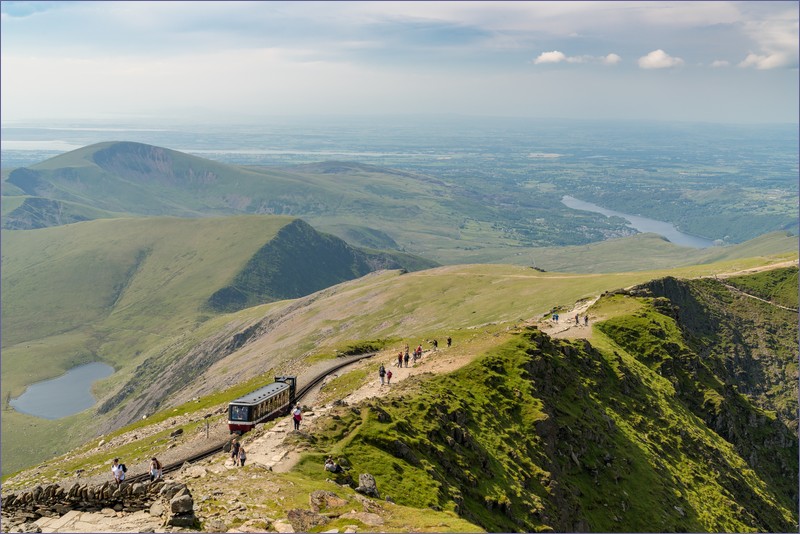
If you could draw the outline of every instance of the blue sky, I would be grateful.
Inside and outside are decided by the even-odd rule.
[[[174,119],[203,117],[210,122],[241,121],[260,117],[296,115],[462,115],[669,120],[739,123],[798,122],[798,2],[254,2],[1,2],[0,93],[3,122],[79,119]]]

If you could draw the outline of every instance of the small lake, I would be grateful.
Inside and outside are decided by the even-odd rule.
[[[112,366],[99,362],[94,362],[72,368],[65,374],[54,379],[38,382],[29,386],[21,396],[10,400],[10,405],[19,412],[47,419],[57,419],[75,414],[92,407],[97,402],[91,392],[91,386],[96,381],[110,376],[115,371]]]
[[[570,196],[564,196],[561,203],[573,209],[599,213],[608,217],[615,216],[623,218],[629,222],[629,226],[643,233],[657,233],[677,245],[695,248],[707,248],[715,245],[713,240],[684,233],[678,230],[673,224],[644,217],[628,214],[607,209],[588,202],[585,202]]]

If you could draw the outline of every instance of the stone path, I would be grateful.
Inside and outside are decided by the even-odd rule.
[[[167,532],[163,525],[163,519],[159,517],[154,517],[145,511],[124,514],[110,509],[106,509],[98,513],[81,512],[73,510],[58,518],[52,518],[42,517],[33,523],[41,528],[42,533],[69,532],[151,532],[160,533]]]

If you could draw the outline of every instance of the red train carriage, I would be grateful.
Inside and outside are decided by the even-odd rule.
[[[228,404],[228,425],[231,432],[243,433],[249,431],[257,424],[288,413],[295,401],[296,376],[282,376],[276,378],[274,383],[265,386],[236,399]]]

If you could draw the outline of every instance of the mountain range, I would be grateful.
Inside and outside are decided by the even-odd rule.
[[[371,472],[406,521],[423,511],[461,519],[472,529],[494,531],[785,531],[797,526],[797,237],[780,231],[738,245],[691,251],[649,234],[565,247],[528,248],[494,217],[503,210],[475,193],[431,177],[355,163],[328,162],[285,169],[230,166],[139,143],[109,141],[9,172],[2,189],[3,491],[64,479],[66,468],[90,475],[104,469],[110,450],[96,446],[98,436],[124,436],[131,463],[167,453],[169,444],[143,430],[180,413],[187,417],[187,438],[204,419],[223,426],[225,402],[281,373],[301,374],[358,346],[378,350],[374,358],[323,387],[321,395],[333,403],[313,432],[285,438],[302,453],[292,473],[266,475],[297,503],[307,499],[306,489],[328,487],[318,467],[320,458],[333,450],[357,472]],[[7,402],[31,384],[93,360],[114,365],[115,374],[95,385],[96,408],[51,422],[11,411]],[[441,353],[458,361],[451,373],[418,373],[384,394],[350,405],[332,402],[367,386],[379,362],[389,363],[401,345],[453,336],[457,349]],[[569,313],[580,305],[593,322],[584,329],[554,323],[552,313]],[[209,495],[225,484],[223,475],[196,482]],[[419,527],[413,523],[391,522],[392,514],[375,504],[396,531]],[[596,217],[578,213],[575,224],[592,224]],[[499,261],[505,264],[463,263],[463,258]],[[336,491],[349,500],[352,488],[337,485]],[[267,513],[286,514],[279,502]]]

